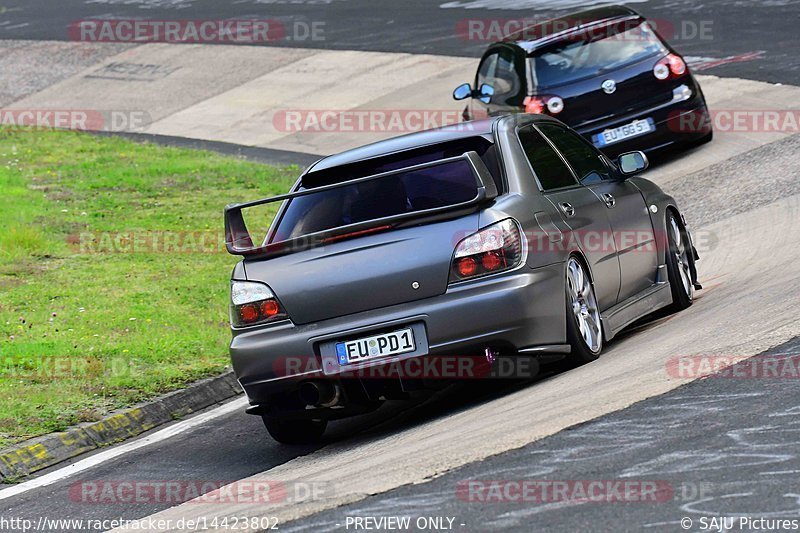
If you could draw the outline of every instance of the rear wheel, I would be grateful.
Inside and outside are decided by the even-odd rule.
[[[688,308],[693,302],[694,286],[692,278],[692,251],[688,239],[675,214],[669,210],[666,221],[667,225],[668,248],[666,256],[666,262],[667,270],[673,302],[672,309],[678,311]]]
[[[571,256],[567,262],[566,287],[566,325],[567,339],[571,347],[571,353],[566,359],[568,364],[575,366],[596,360],[599,356],[602,349],[603,337],[599,310],[593,287],[587,270],[577,257]]]
[[[288,420],[263,416],[262,419],[270,435],[277,441],[284,444],[307,444],[319,441],[326,429],[327,425],[327,420]]]

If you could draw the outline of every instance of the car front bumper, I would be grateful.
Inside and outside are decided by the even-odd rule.
[[[563,263],[532,269],[525,265],[519,270],[480,280],[451,285],[443,295],[299,326],[287,321],[270,325],[234,330],[230,350],[234,370],[252,405],[266,405],[274,394],[291,391],[302,381],[346,376],[355,369],[354,365],[340,366],[335,360],[323,356],[321,348],[334,342],[359,338],[412,326],[423,332],[424,351],[410,357],[423,357],[430,355],[471,356],[482,354],[487,346],[502,353],[526,349],[533,353],[563,350],[565,341],[565,296]],[[368,360],[358,365],[358,369],[393,364],[410,356],[399,355]]]

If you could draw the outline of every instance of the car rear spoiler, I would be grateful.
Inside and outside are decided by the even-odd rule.
[[[635,21],[642,22],[646,20],[642,15],[635,13],[616,15],[600,19],[583,22],[577,25],[554,33],[546,36],[536,41],[535,45],[535,51],[540,50],[550,45],[564,41],[577,34],[610,26],[616,24]],[[544,22],[525,27],[504,39],[513,39],[515,34],[523,35],[532,33],[536,27],[548,22]],[[531,54],[534,50],[527,50]]]
[[[277,255],[296,250],[308,248],[321,243],[389,228],[411,219],[427,218],[447,212],[464,209],[494,198],[498,195],[497,187],[486,165],[474,150],[457,156],[411,166],[332,184],[242,203],[226,205],[224,212],[226,248],[230,254],[243,256],[262,255]],[[305,235],[289,240],[255,246],[246,226],[242,212],[245,209],[270,203],[285,201],[304,196],[364,182],[381,179],[400,174],[452,163],[465,160],[469,165],[476,180],[477,194],[473,199],[455,204],[394,215],[346,225]]]

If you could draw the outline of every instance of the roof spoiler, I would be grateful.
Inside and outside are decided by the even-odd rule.
[[[224,210],[226,249],[230,254],[243,256],[264,255],[276,255],[307,248],[348,235],[362,234],[394,226],[408,220],[423,218],[470,207],[495,198],[498,194],[496,184],[484,162],[474,150],[461,155],[420,164],[332,184],[243,203],[227,205]],[[255,246],[246,226],[242,212],[245,209],[269,203],[280,202],[316,193],[419,170],[452,163],[465,160],[469,165],[476,180],[477,190],[476,196],[471,200],[451,205],[398,214],[312,233],[288,240]]]
[[[535,40],[535,46],[525,50],[529,53],[568,39],[575,34],[609,26],[619,23],[633,21],[642,21],[646,20],[643,16],[632,10],[633,12],[629,14],[621,14],[583,22],[569,28],[561,30]],[[521,29],[503,39],[505,41],[513,41],[517,40],[517,36],[525,35],[525,31],[530,34],[534,28],[546,23],[546,22],[531,25]]]

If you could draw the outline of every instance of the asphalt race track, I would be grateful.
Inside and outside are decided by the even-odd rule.
[[[554,15],[599,2],[568,0],[411,0],[378,3],[369,0],[246,0],[221,2],[213,0],[62,0],[56,3],[49,0],[5,0],[0,15],[0,38],[15,39],[66,40],[70,38],[67,28],[78,20],[98,18],[143,18],[152,20],[257,18],[282,21],[290,38],[269,42],[278,46],[473,56],[480,56],[486,41],[464,30],[467,20],[487,21],[486,35],[492,36],[490,23],[529,18],[540,21]],[[628,3],[650,18],[663,23],[678,50],[685,55],[719,59],[762,51],[764,56],[757,60],[725,65],[718,70],[719,75],[786,83],[800,84],[800,60],[795,52],[796,40],[797,2],[792,0],[761,1],[711,0],[700,3],[689,0],[640,0]],[[315,40],[307,30],[315,23],[322,24]]]
[[[796,384],[791,380],[774,380],[769,383],[712,378],[699,381],[520,448],[461,468],[423,484],[404,487],[286,525],[283,531],[338,531],[357,516],[440,516],[452,518],[455,530],[500,529],[522,531],[531,526],[542,531],[612,530],[616,531],[671,530],[681,527],[681,519],[689,518],[701,525],[697,515],[734,517],[743,512],[761,517],[800,517],[800,494],[787,492],[800,471],[800,458],[793,454],[800,427],[795,419],[797,400]],[[662,492],[651,501],[602,504],[589,501],[550,501],[535,506],[524,501],[481,501],[482,492],[458,492],[466,483],[498,480],[584,480],[590,471],[593,480],[657,481]],[[797,340],[766,352],[763,356],[798,352],[800,345]]]
[[[800,519],[800,460],[797,379],[768,376],[701,378],[674,375],[670,361],[677,357],[771,357],[800,354],[799,289],[795,267],[800,261],[800,134],[730,130],[699,149],[658,158],[648,176],[677,198],[698,241],[701,290],[691,309],[637,325],[609,343],[599,361],[565,373],[546,368],[536,380],[460,384],[409,403],[391,403],[369,416],[333,423],[320,446],[288,447],[271,442],[259,419],[243,414],[243,398],[145,434],[131,443],[159,435],[158,440],[106,460],[101,450],[0,490],[0,517],[139,519],[150,517],[173,521],[163,530],[180,531],[178,519],[274,518],[281,531],[354,531],[354,518],[411,518],[411,529],[546,531],[703,531],[701,518],[741,516]],[[382,107],[456,109],[447,92],[455,80],[467,80],[484,43],[461,39],[456,28],[465,19],[544,17],[585,3],[569,0],[453,0],[380,3],[363,0],[92,0],[8,0],[0,2],[0,38],[9,39],[0,49],[4,74],[30,83],[0,89],[1,106],[84,108],[102,96],[102,109],[144,109],[152,118],[144,131],[160,141],[192,145],[284,162],[296,156],[303,165],[322,154],[373,140],[368,134],[278,136],[258,129],[271,107],[291,108],[317,91],[325,108]],[[710,20],[711,37],[675,41],[676,48],[707,68],[701,81],[712,109],[780,109],[795,113],[800,92],[800,61],[796,53],[800,2],[712,0],[696,5],[686,0],[655,0],[631,3],[646,15],[692,29]],[[277,48],[150,44],[87,45],[78,57],[66,43],[68,24],[84,18],[126,18],[170,19],[271,18],[284,21],[324,21],[324,40],[273,43]],[[319,497],[206,503],[153,500],[137,504],[88,502],[75,495],[86,485],[156,481],[245,483],[252,486],[320,487]],[[617,479],[658,483],[657,501],[600,503],[559,499],[543,502],[486,502],[469,500],[458,487],[475,480],[540,480],[578,482]],[[176,74],[144,82],[90,78],[108,63],[124,61],[171,66]],[[379,78],[346,94],[347,82],[362,74],[361,68]],[[45,74],[31,74],[22,67],[34,55]],[[440,519],[441,528],[416,526],[419,518]],[[326,64],[331,79],[311,80],[317,70]],[[293,86],[304,87],[288,104],[283,95]],[[398,63],[420,79],[403,80]],[[208,417],[199,425],[188,427],[195,417]],[[764,525],[731,531],[769,530]],[[338,95],[318,93],[324,84]]]

